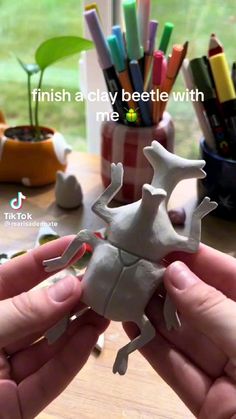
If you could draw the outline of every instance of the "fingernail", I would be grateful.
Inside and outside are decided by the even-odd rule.
[[[183,290],[193,285],[197,282],[198,278],[186,267],[186,265],[181,262],[177,261],[173,263],[168,267],[168,277],[169,281],[173,286],[179,290]]]
[[[71,297],[75,289],[77,280],[75,277],[71,276],[67,276],[53,285],[48,288],[48,294],[50,298],[56,302],[62,302],[66,300]]]

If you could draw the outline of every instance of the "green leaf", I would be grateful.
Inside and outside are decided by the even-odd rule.
[[[55,234],[45,234],[41,236],[40,236],[39,240],[39,244],[42,245],[51,241],[58,239],[61,236],[59,236]]]
[[[74,54],[87,50],[92,49],[94,45],[92,42],[83,38],[74,36],[64,36],[60,37],[57,37],[49,39],[42,43],[37,49],[35,54],[35,58],[36,62],[42,71],[57,61],[61,60]]]
[[[20,58],[16,57],[19,63],[24,70],[27,74],[32,75],[38,73],[40,71],[40,67],[36,64],[25,64]]]

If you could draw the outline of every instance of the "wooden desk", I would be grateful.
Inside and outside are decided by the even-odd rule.
[[[123,377],[112,374],[112,366],[117,350],[127,342],[127,338],[119,324],[113,322],[106,333],[105,349],[101,355],[97,356],[93,354],[84,368],[62,395],[49,406],[38,417],[42,419],[78,419],[89,418],[93,419],[148,418],[184,419],[193,418],[188,410],[169,387],[154,372],[137,351],[131,355],[127,374]],[[0,185],[1,197],[0,230],[1,236],[0,251],[17,250],[33,247],[38,230],[38,227],[17,228],[4,226],[4,212],[10,212],[9,200],[16,196],[17,191],[22,191],[27,197],[21,211],[33,213],[33,221],[54,221],[58,222],[57,232],[62,235],[78,232],[82,228],[96,229],[104,225],[91,211],[90,207],[92,203],[102,190],[99,174],[99,158],[74,152],[69,160],[69,172],[76,173],[81,183],[84,194],[84,205],[80,209],[66,212],[58,208],[54,202],[54,186],[32,189],[11,185]],[[203,223],[202,241],[221,250],[236,256],[236,224],[220,220],[211,216],[207,216]],[[189,213],[196,203],[196,181],[189,180],[181,183],[177,188],[171,201],[171,207],[184,206]]]

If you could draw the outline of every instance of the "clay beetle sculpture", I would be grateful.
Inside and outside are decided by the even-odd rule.
[[[145,313],[145,309],[150,299],[155,292],[162,288],[162,280],[165,269],[161,260],[170,252],[178,250],[193,253],[197,251],[199,245],[201,232],[201,219],[215,208],[217,204],[206,197],[192,213],[188,237],[183,236],[176,232],[171,223],[167,210],[167,205],[172,192],[178,182],[187,178],[203,178],[206,174],[202,169],[206,163],[202,160],[188,160],[172,154],[162,147],[157,141],[153,141],[152,145],[144,148],[144,153],[154,169],[154,176],[151,184],[145,184],[142,189],[142,197],[139,201],[123,206],[109,209],[108,204],[121,188],[123,179],[123,167],[121,163],[111,165],[111,183],[93,205],[92,210],[108,224],[107,235],[107,240],[99,239],[89,230],[80,231],[61,256],[43,262],[46,271],[51,272],[65,268],[85,242],[93,247],[92,257],[82,280],[83,293],[82,300],[86,305],[101,315],[111,320],[118,321],[131,321],[136,323],[140,330],[140,335],[119,350],[112,371],[124,375],[127,369],[129,353],[141,348],[155,336],[155,330]],[[164,316],[167,328],[177,328],[180,324],[178,315],[167,294],[164,305]]]

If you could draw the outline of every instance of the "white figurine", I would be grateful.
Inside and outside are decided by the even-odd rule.
[[[57,205],[64,209],[74,209],[78,207],[82,204],[82,192],[81,187],[75,176],[71,174],[67,174],[61,171],[58,171],[56,180],[55,193],[56,201]]]
[[[205,176],[203,160],[194,161],[181,158],[165,150],[157,141],[153,141],[151,146],[145,147],[144,153],[154,168],[154,176],[151,185],[147,184],[143,186],[141,200],[128,205],[115,208],[111,208],[107,206],[122,186],[123,176],[123,167],[121,163],[111,165],[111,183],[94,204],[92,208],[97,215],[108,223],[107,240],[99,239],[89,230],[80,231],[61,256],[44,262],[45,270],[49,272],[65,268],[85,242],[91,245],[93,249],[93,254],[82,281],[83,292],[82,301],[102,316],[115,321],[131,321],[136,323],[140,330],[140,335],[119,350],[113,368],[113,373],[125,374],[128,362],[128,355],[137,349],[141,348],[153,338],[156,332],[150,321],[145,314],[145,309],[151,297],[158,289],[162,290],[162,280],[165,269],[161,260],[168,254],[173,251],[179,250],[191,253],[197,251],[199,245],[201,230],[201,219],[215,208],[217,204],[206,197],[193,212],[188,238],[177,233],[171,223],[167,210],[167,203],[174,188],[179,181],[186,178],[201,178]],[[167,295],[164,306],[164,317],[168,329],[177,328],[180,324],[177,313]]]

